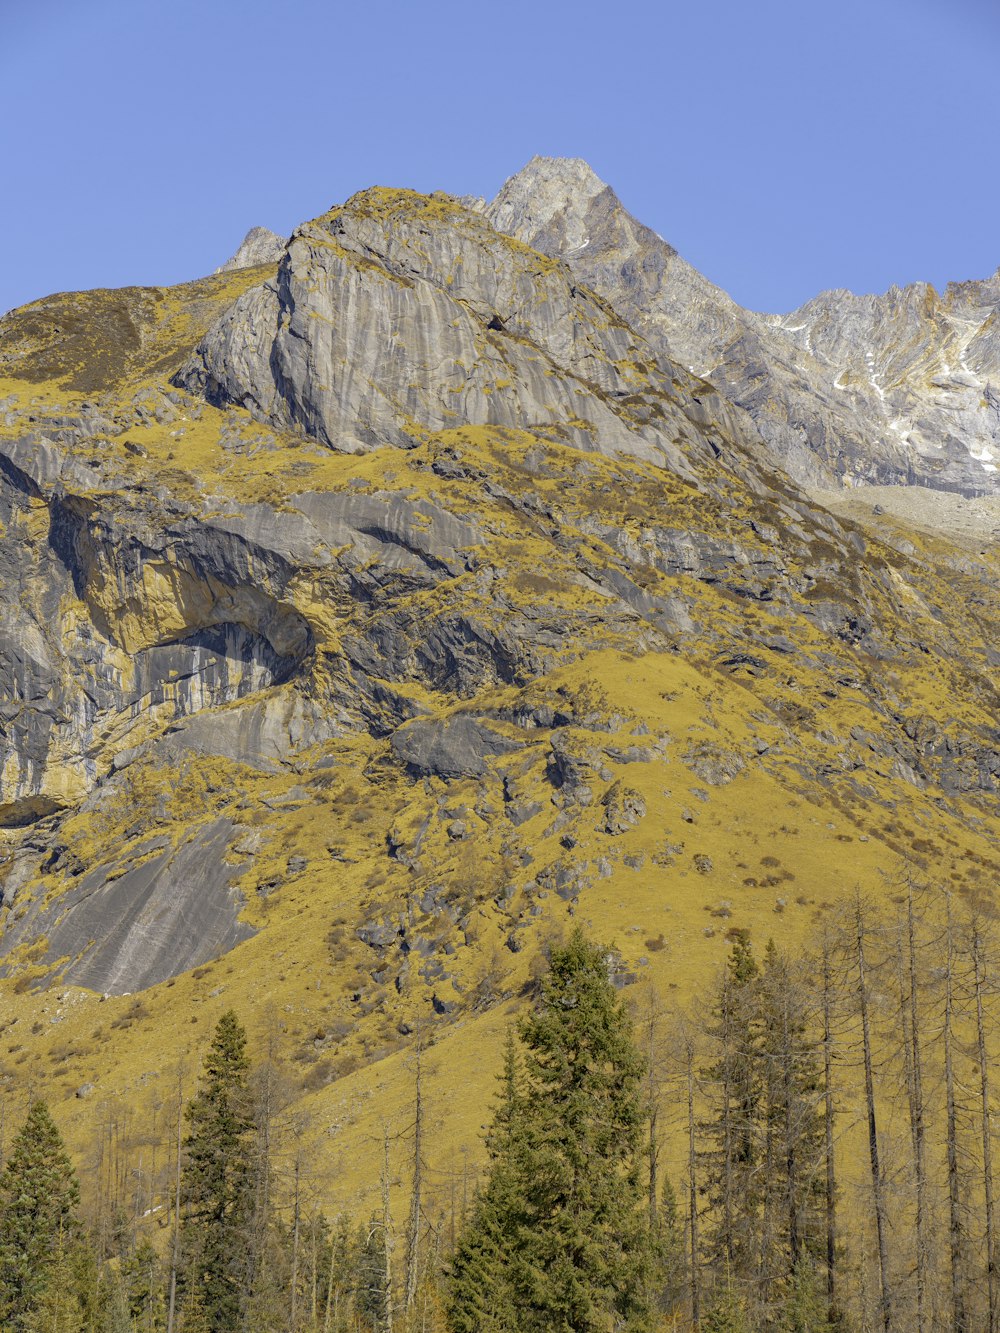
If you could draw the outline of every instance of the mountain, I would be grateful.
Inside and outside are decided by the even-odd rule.
[[[249,230],[235,253],[218,271],[223,272],[277,262],[285,248],[286,240],[267,228],[258,225]]]
[[[671,354],[746,411],[790,474],[803,485],[913,484],[974,496],[1000,494],[1000,270],[986,281],[950,284],[942,295],[924,283],[874,296],[857,296],[845,291],[825,292],[788,316],[760,315],[743,309],[691,267],[665,241],[627,214],[614,193],[580,160],[536,158],[507,182],[486,212],[494,225],[546,254],[564,259],[581,280],[603,293],[659,353]]]
[[[1000,738],[997,726],[998,563],[987,500],[940,494],[951,530],[921,502],[908,519],[840,489],[824,504],[805,486],[857,478],[943,480],[917,448],[869,423],[861,406],[882,403],[870,385],[822,398],[816,384],[854,353],[847,298],[819,298],[802,317],[810,332],[740,310],[629,216],[583,165],[535,162],[491,204],[373,188],[297,228],[276,261],[228,270],[178,288],[83,292],[41,300],[0,320],[0,746],[5,1033],[0,1078],[31,1081],[67,1107],[82,1086],[109,1098],[159,1089],[173,1061],[196,1060],[221,1010],[235,1005],[256,1032],[278,1022],[303,1106],[359,1143],[410,1087],[405,1057],[417,1039],[435,1046],[426,1093],[438,1108],[434,1143],[475,1145],[501,1028],[532,978],[541,949],[574,918],[616,947],[618,985],[647,977],[690,994],[725,956],[733,930],[790,944],[808,937],[858,884],[881,898],[913,873],[974,899],[996,875]],[[929,367],[947,343],[942,322],[898,318],[898,366]],[[886,349],[894,297],[856,326]],[[992,363],[986,333],[962,351],[971,378]],[[758,340],[760,398],[742,392],[749,339]],[[972,491],[973,463],[956,457],[947,478]],[[918,397],[916,369],[883,390]],[[968,312],[985,289],[946,298]],[[373,1185],[345,1169],[345,1191]],[[952,409],[926,410],[926,433]]]

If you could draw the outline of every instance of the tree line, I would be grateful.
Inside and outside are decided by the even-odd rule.
[[[418,1051],[408,1132],[407,1209],[395,1205],[388,1129],[365,1167],[379,1185],[380,1205],[358,1218],[326,1211],[271,1050],[250,1061],[246,1031],[232,1010],[218,1023],[194,1096],[161,1108],[159,1131],[129,1143],[125,1126],[110,1119],[100,1130],[91,1169],[99,1189],[83,1212],[78,1178],[44,1103],[32,1103],[0,1173],[0,1327],[53,1333],[230,1333],[531,1333],[669,1329],[719,1333],[817,1333],[831,1328],[892,1333],[1000,1333],[1000,1297],[992,1156],[994,1107],[990,1051],[997,988],[990,913],[908,885],[886,913],[857,897],[835,924],[822,924],[811,951],[789,954],[768,943],[758,952],[745,931],[730,931],[728,959],[693,1011],[671,1008],[649,987],[638,1004],[616,989],[612,955],[577,930],[551,953],[529,1011],[508,1035],[481,1175],[443,1197],[425,1161],[427,1122]]]

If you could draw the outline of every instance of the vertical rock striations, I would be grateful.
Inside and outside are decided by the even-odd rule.
[[[669,353],[750,413],[760,431],[790,474],[805,485],[918,484],[975,496],[1000,492],[1000,421],[995,400],[1000,389],[1000,350],[996,333],[1000,310],[1000,273],[987,281],[952,284],[941,295],[923,283],[876,297],[829,291],[787,316],[760,315],[742,308],[690,266],[664,240],[630,216],[615,195],[579,160],[535,158],[506,184],[485,212],[497,228],[567,263],[662,353]]]

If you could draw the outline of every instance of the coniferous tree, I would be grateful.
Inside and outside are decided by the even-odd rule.
[[[701,1327],[700,1333],[751,1333],[751,1326],[747,1318],[744,1306],[731,1285],[727,1282],[717,1294]]]
[[[906,991],[904,1007],[909,1009],[907,1062],[909,1069],[908,1089],[916,1186],[916,1213],[915,1217],[917,1333],[927,1333],[930,1322],[930,1311],[927,1296],[928,1271],[931,1265],[930,1229],[923,1068],[923,1045],[917,959],[919,954],[913,883],[908,884],[906,922]],[[904,1021],[904,1041],[906,1041],[906,1025]]]
[[[240,1315],[252,1293],[248,1289],[246,1265],[253,1211],[252,1144],[253,1123],[247,1088],[249,1065],[246,1053],[247,1036],[234,1011],[228,1011],[219,1021],[205,1062],[202,1083],[186,1111],[189,1130],[185,1145],[186,1158],[182,1174],[182,1195],[185,1207],[182,1232],[184,1303],[186,1311],[197,1307],[212,1333],[228,1333],[240,1327]]]
[[[497,1272],[512,1323],[476,1324],[477,1314],[462,1297],[475,1284],[473,1254],[462,1250],[452,1290],[451,1321],[457,1331],[485,1327],[528,1333],[559,1329],[569,1333],[596,1333],[609,1327],[638,1330],[648,1328],[651,1249],[644,1170],[642,1061],[633,1044],[630,1021],[609,980],[606,955],[576,929],[566,946],[554,951],[534,1011],[519,1027],[524,1052],[524,1090],[511,1098],[511,1124],[494,1130],[495,1156],[469,1235],[490,1238],[474,1255],[480,1273]]]
[[[460,1239],[451,1265],[449,1295],[449,1323],[456,1333],[507,1333],[517,1327],[516,1287],[514,1273],[519,1232],[525,1221],[524,1198],[525,1184],[520,1126],[522,1105],[518,1056],[513,1033],[508,1031],[500,1093],[486,1144],[491,1164],[486,1186],[476,1197],[471,1218]]]
[[[689,1032],[684,1042],[684,1059],[687,1113],[688,1201],[688,1236],[689,1242],[687,1255],[690,1278],[690,1307],[691,1323],[696,1330],[700,1325],[701,1305],[701,1251],[699,1235],[699,1215],[698,1202],[699,1196],[698,1161],[694,1094],[695,1090],[695,1050],[693,1038]]]
[[[11,1330],[28,1329],[28,1318],[39,1304],[59,1268],[68,1263],[67,1253],[79,1230],[76,1211],[79,1200],[79,1186],[61,1138],[44,1101],[32,1103],[25,1122],[13,1145],[0,1181],[0,1327]]]
[[[865,1085],[865,1104],[868,1129],[869,1155],[879,1263],[879,1314],[885,1333],[893,1333],[894,1292],[890,1275],[885,1166],[879,1150],[877,1111],[875,1095],[871,1014],[872,1009],[870,967],[867,950],[870,930],[867,910],[859,894],[854,899],[853,922],[858,983],[857,988],[858,1005],[862,1028],[862,1043]]]
[[[339,1333],[350,1303],[351,1289],[351,1237],[347,1218],[341,1215],[335,1221],[330,1244],[322,1305],[322,1333]]]
[[[760,1006],[760,971],[747,938],[738,934],[723,974],[708,1033],[716,1047],[717,1057],[707,1072],[713,1115],[705,1127],[710,1145],[705,1155],[704,1185],[712,1221],[708,1247],[710,1261],[717,1272],[736,1284],[758,1277],[761,1238],[760,1221],[763,1175],[761,1156],[762,1076]]]
[[[164,1278],[161,1260],[150,1240],[144,1237],[137,1245],[133,1254],[122,1263],[121,1274],[127,1296],[129,1312],[136,1328],[144,1333],[152,1333],[165,1327]]]
[[[829,1311],[821,1277],[812,1258],[804,1252],[797,1261],[790,1282],[784,1308],[782,1326],[783,1333],[825,1333],[830,1327]]]
[[[953,1024],[954,1020],[954,975],[956,942],[953,928],[951,896],[946,896],[945,959],[944,973],[945,991],[942,1037],[943,1041],[946,1106],[946,1152],[949,1206],[950,1307],[953,1333],[968,1333],[965,1271],[966,1267],[966,1240],[963,1202],[963,1180],[959,1170],[958,1113],[956,1091]]]
[[[832,950],[829,936],[825,933],[821,942],[820,968],[822,980],[823,1115],[825,1174],[824,1199],[825,1229],[826,1289],[831,1322],[835,1322],[839,1308],[839,1294],[837,1290],[837,1181],[834,1132],[835,1108],[833,1076],[834,1055]]]
[[[362,1327],[374,1333],[384,1333],[389,1323],[391,1295],[386,1286],[386,1244],[388,1239],[382,1219],[373,1214],[367,1227],[359,1233],[357,1247],[356,1280],[354,1295],[355,1312],[361,1321]]]
[[[805,990],[788,959],[777,951],[772,942],[767,947],[759,987],[764,1122],[767,1142],[764,1180],[762,1185],[765,1250],[762,1254],[762,1274],[770,1283],[788,1283],[804,1258],[819,1257],[823,1250],[822,1186],[821,1179],[824,1166],[824,1127],[819,1107],[822,1085],[815,1046],[808,1033]]]
[[[96,1254],[78,1233],[58,1244],[48,1282],[21,1325],[2,1326],[23,1328],[26,1333],[118,1333],[118,1328],[107,1317],[108,1311],[103,1308]],[[133,1333],[129,1322],[124,1325],[123,1333]]]
[[[652,1237],[654,1271],[652,1308],[662,1315],[671,1315],[681,1307],[688,1285],[688,1269],[684,1221],[679,1212],[676,1194],[669,1178],[665,1176]]]
[[[642,1060],[634,1045],[630,1020],[609,979],[606,954],[576,929],[565,947],[554,952],[534,1011],[521,1025],[527,1085],[520,1136],[526,1148],[528,1219],[515,1276],[522,1293],[522,1329],[564,1328],[579,1333],[606,1329],[609,1321],[619,1328],[648,1328],[651,1319],[647,1301],[650,1251],[644,1171]]]
[[[982,923],[977,914],[971,922],[971,945],[976,1013],[976,1047],[979,1070],[980,1107],[982,1131],[982,1148],[985,1260],[985,1276],[988,1304],[988,1333],[996,1333],[1000,1325],[1000,1291],[998,1287],[998,1264],[992,1160],[992,1108],[990,1086],[990,1063],[988,1054],[984,1003],[987,975]]]
[[[101,1333],[133,1333],[134,1325],[131,1312],[128,1288],[124,1274],[115,1267],[103,1273],[100,1287]]]

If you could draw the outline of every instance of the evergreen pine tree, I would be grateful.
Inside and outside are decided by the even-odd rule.
[[[796,1263],[789,1285],[782,1324],[783,1333],[824,1333],[831,1328],[824,1284],[815,1263],[808,1254],[803,1254]]]
[[[74,1234],[58,1247],[48,1283],[33,1308],[24,1318],[25,1333],[117,1333],[103,1316],[98,1266],[95,1251],[80,1234]],[[124,1333],[132,1333],[131,1324],[126,1324]]]
[[[484,1327],[521,1333],[596,1333],[609,1328],[648,1329],[651,1249],[644,1178],[643,1108],[640,1083],[644,1065],[633,1043],[629,1019],[609,980],[606,956],[577,929],[565,947],[554,951],[534,1012],[519,1027],[524,1050],[524,1092],[516,1091],[516,1070],[505,1075],[515,1089],[502,1103],[490,1140],[491,1171],[460,1253],[452,1289],[451,1322],[457,1333]],[[469,1294],[478,1279],[495,1286],[501,1298],[493,1323],[476,1323],[477,1313]],[[479,1300],[489,1299],[489,1286]]]
[[[129,1313],[137,1328],[145,1333],[152,1333],[165,1327],[164,1276],[160,1257],[149,1239],[145,1237],[138,1243],[133,1254],[122,1263],[121,1271],[123,1283],[127,1293]]]
[[[760,1051],[763,1064],[763,1117],[766,1128],[766,1152],[762,1210],[764,1247],[761,1275],[766,1287],[789,1282],[802,1261],[801,1272],[808,1271],[807,1257],[821,1257],[825,1242],[823,1224],[824,1129],[820,1106],[822,1083],[815,1043],[808,1038],[806,997],[789,961],[769,942],[758,988],[761,1033]]]
[[[14,1144],[0,1180],[0,1326],[8,1330],[28,1329],[28,1316],[35,1310],[59,1268],[67,1263],[67,1250],[79,1230],[76,1214],[79,1197],[78,1182],[57,1129],[44,1101],[34,1101]]]
[[[517,1051],[513,1032],[508,1032],[500,1094],[486,1143],[492,1166],[484,1189],[477,1195],[470,1220],[464,1231],[451,1264],[448,1314],[450,1326],[458,1333],[508,1333],[517,1328],[517,1310],[513,1271],[519,1229],[524,1223],[523,1195],[524,1183],[518,1121],[522,1109]]]
[[[760,1003],[759,999],[760,971],[747,938],[737,935],[722,979],[708,1032],[716,1046],[717,1058],[707,1072],[714,1115],[705,1128],[710,1146],[705,1155],[705,1188],[709,1201],[712,1224],[709,1236],[709,1256],[717,1274],[726,1273],[728,1282],[754,1281],[758,1275],[761,1242],[760,1215],[763,1179],[761,1122],[763,1088],[762,1084]]]
[[[386,1289],[385,1277],[386,1273],[385,1248],[387,1239],[381,1219],[373,1213],[367,1227],[362,1228],[358,1236],[356,1250],[356,1277],[354,1293],[355,1312],[361,1322],[362,1327],[374,1333],[382,1333],[388,1322],[390,1294]]]
[[[744,1307],[731,1286],[727,1283],[721,1290],[712,1304],[708,1314],[701,1327],[701,1333],[751,1333],[751,1327],[747,1319]]]
[[[101,1333],[133,1333],[134,1327],[132,1319],[127,1283],[123,1272],[118,1268],[109,1265],[102,1275],[101,1286]]]
[[[251,1294],[246,1280],[253,1201],[251,1158],[252,1122],[247,1085],[249,1065],[246,1053],[246,1034],[235,1013],[230,1010],[219,1020],[204,1067],[202,1083],[186,1111],[189,1132],[184,1145],[186,1154],[182,1177],[182,1195],[185,1211],[182,1228],[184,1308],[198,1307],[211,1333],[229,1333],[240,1326],[240,1314]]]

